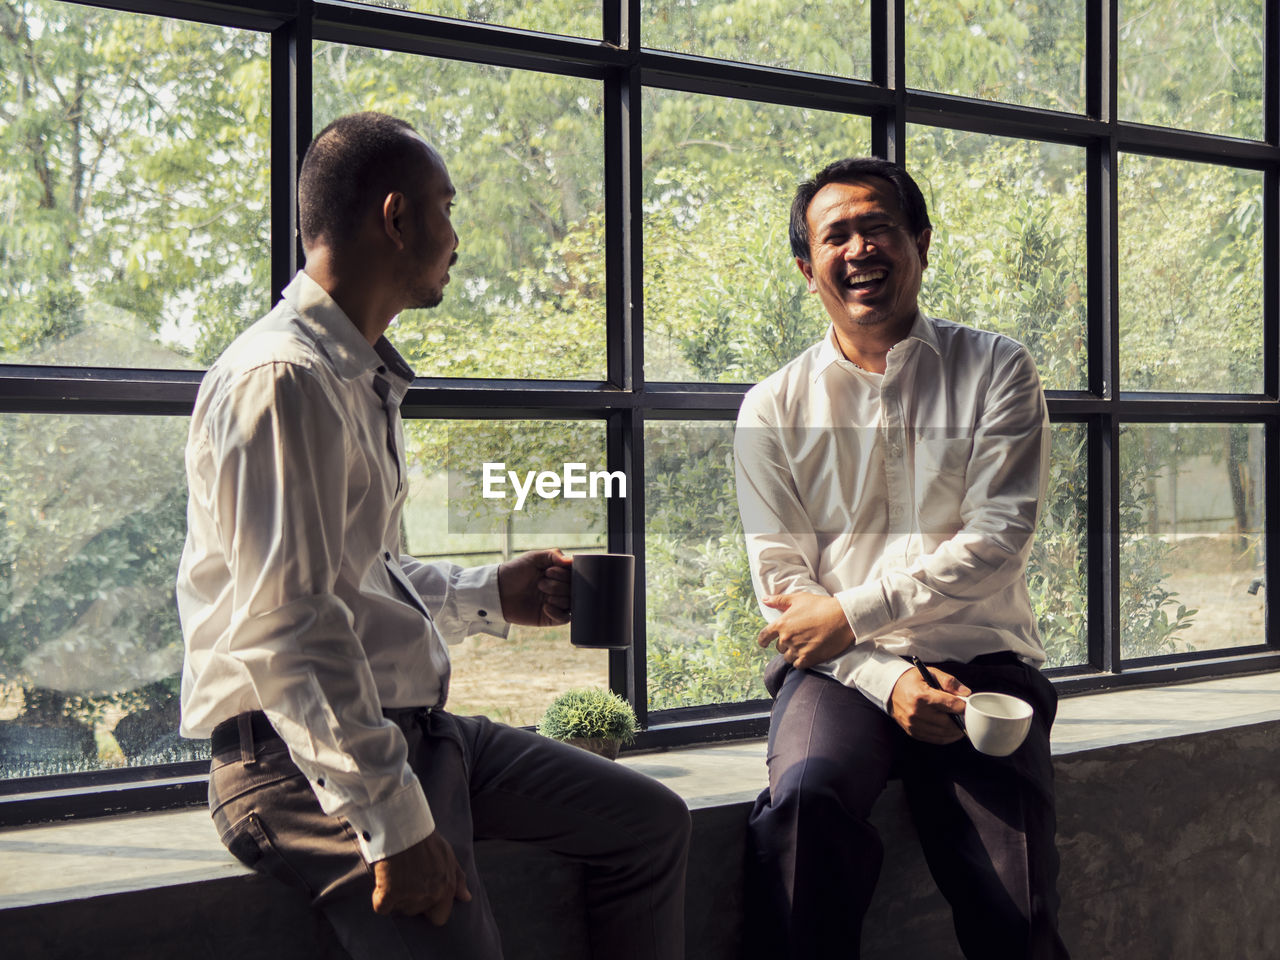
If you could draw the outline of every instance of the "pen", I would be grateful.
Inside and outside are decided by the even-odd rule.
[[[938,690],[942,690],[942,688],[936,679],[919,658],[915,656],[909,656],[909,660],[917,670],[929,687]],[[947,713],[955,724],[961,731],[965,731],[964,723],[960,715],[952,713]]]

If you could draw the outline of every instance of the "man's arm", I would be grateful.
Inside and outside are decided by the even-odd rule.
[[[904,661],[865,642],[892,629],[941,619],[960,607],[991,595],[1023,573],[1047,477],[1048,440],[1046,407],[1034,367],[1024,350],[1015,344],[995,376],[983,421],[975,433],[961,512],[963,527],[953,537],[906,568],[830,597],[816,580],[818,560],[817,538],[792,478],[791,470],[774,428],[746,403],[735,439],[739,497],[755,585],[771,624],[757,637],[763,646],[774,642],[789,660],[804,667],[829,660],[852,633],[853,641],[839,656],[834,675],[844,683],[857,687],[893,714],[893,694],[908,668]],[[905,684],[915,700],[927,699],[923,685]]]
[[[420,783],[407,765],[407,749],[401,731],[382,716],[373,675],[353,627],[352,612],[334,591],[343,556],[348,474],[346,432],[337,402],[312,374],[297,365],[274,363],[247,372],[206,420],[207,440],[215,469],[209,502],[224,554],[231,562],[233,610],[227,651],[241,664],[261,704],[327,814],[344,817],[353,826],[366,859],[371,862],[409,848],[431,833],[435,825]]]
[[[973,437],[972,451],[965,469],[965,490],[960,509],[961,529],[931,552],[918,557],[906,568],[890,571],[874,581],[841,591],[836,595],[857,637],[866,641],[889,631],[939,621],[970,603],[987,598],[1024,576],[1048,479],[1049,433],[1047,410],[1036,369],[1025,349],[1010,342],[1012,349],[993,373],[989,396]]]

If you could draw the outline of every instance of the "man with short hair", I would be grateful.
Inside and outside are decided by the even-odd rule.
[[[683,954],[683,886],[690,818],[682,800],[650,778],[566,745],[478,717],[455,717],[444,710],[450,667],[446,643],[482,630],[504,636],[508,624],[556,625],[568,621],[570,561],[557,550],[535,551],[499,565],[471,569],[419,562],[400,553],[400,516],[407,488],[399,405],[414,375],[383,334],[400,310],[440,304],[459,241],[449,217],[455,190],[441,157],[408,124],[378,113],[342,117],[319,133],[306,153],[298,187],[305,264],[274,309],[233,342],[205,376],[196,403],[188,441],[189,529],[177,584],[186,648],[182,689],[183,735],[213,738],[209,804],[223,841],[243,862],[301,888],[325,911],[349,953],[356,958],[501,958],[501,945],[472,853],[475,836],[526,840],[587,863],[586,907],[593,957],[668,960]]]
[[[740,409],[735,440],[739,500],[757,595],[769,623],[757,640],[779,651],[766,672],[766,686],[775,698],[769,730],[769,785],[751,814],[749,876],[767,928],[756,940],[762,957],[857,957],[863,921],[878,875],[884,849],[867,815],[890,777],[901,777],[933,876],[951,904],[959,942],[969,959],[1060,958],[1067,955],[1056,930],[1057,870],[1049,733],[1056,708],[1056,692],[1037,670],[1045,658],[1027,593],[1025,568],[1048,475],[1048,417],[1039,378],[1027,351],[1012,339],[925,316],[916,304],[932,234],[923,195],[904,169],[866,157],[835,162],[798,188],[791,212],[791,243],[798,267],[832,319],[826,337],[748,392]],[[979,755],[956,723],[971,689],[1008,692],[1033,704],[1035,719],[1025,743],[1007,759]],[[936,690],[909,661],[929,663]]]

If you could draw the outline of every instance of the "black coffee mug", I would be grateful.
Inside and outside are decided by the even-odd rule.
[[[575,554],[572,558],[571,585],[571,643],[577,647],[597,649],[626,649],[631,645],[634,609],[635,557],[630,554]]]

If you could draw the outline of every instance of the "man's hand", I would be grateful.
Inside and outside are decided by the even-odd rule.
[[[433,925],[441,926],[447,921],[455,900],[467,902],[472,899],[466,884],[465,875],[449,843],[437,831],[408,849],[372,864],[375,882],[372,903],[374,911],[380,914],[398,913],[412,915],[423,914]]]
[[[955,677],[942,671],[929,668],[943,689],[936,690],[928,686],[914,668],[904,672],[893,688],[890,705],[893,718],[913,738],[933,744],[949,744],[965,736],[952,719],[951,715],[963,713],[966,703],[958,697],[969,695],[971,691]]]
[[[756,638],[760,647],[767,647],[775,642],[778,650],[790,664],[797,668],[811,667],[830,659],[845,651],[854,641],[854,634],[838,601],[830,596],[802,592],[765,597],[762,601],[765,605],[784,612],[781,616],[763,629]]]
[[[539,626],[551,626],[563,624],[569,620],[570,596],[571,560],[558,549],[531,551],[501,564],[498,570],[498,585],[503,617],[508,623]]]

